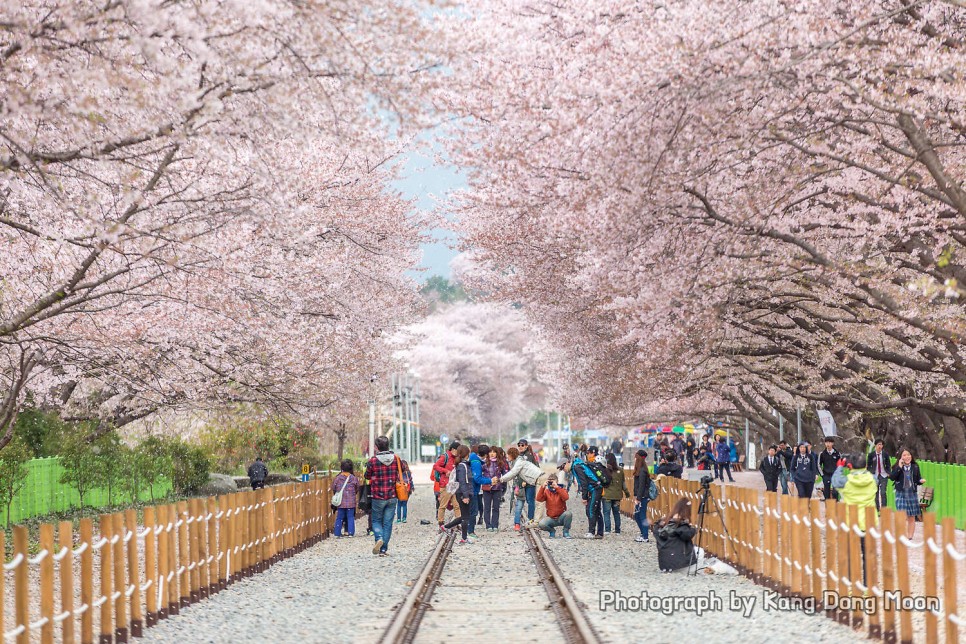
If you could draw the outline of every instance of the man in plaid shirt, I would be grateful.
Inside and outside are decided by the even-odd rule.
[[[396,456],[389,448],[389,437],[381,436],[374,441],[377,452],[366,464],[365,479],[369,482],[372,507],[372,527],[375,543],[372,551],[374,555],[387,556],[387,549],[391,536],[397,501],[395,485],[399,478],[399,469],[396,463]]]

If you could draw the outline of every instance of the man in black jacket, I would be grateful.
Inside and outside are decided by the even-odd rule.
[[[683,468],[677,461],[677,456],[675,450],[670,450],[664,453],[661,464],[657,467],[656,474],[663,474],[671,477],[680,479],[682,478]]]
[[[819,456],[819,469],[823,482],[824,498],[826,501],[830,498],[838,499],[838,493],[831,486],[831,479],[837,467],[837,463],[840,458],[839,453],[834,448],[834,437],[828,436],[824,440],[826,449],[821,452]]]
[[[267,467],[259,455],[254,463],[251,464],[247,472],[253,490],[264,488],[265,481],[267,477],[268,473]]]
[[[688,434],[685,442],[686,460],[688,469],[695,467],[695,459],[697,450],[695,441],[692,434]]]
[[[782,468],[779,474],[779,481],[781,485],[783,495],[789,495],[788,484],[791,477],[791,462],[794,454],[792,449],[785,440],[779,441],[776,455],[779,457]]]
[[[873,450],[868,454],[867,461],[867,469],[875,476],[878,488],[875,500],[877,511],[887,505],[887,488],[892,466],[892,460],[888,454],[884,451],[884,441],[880,438],[875,441]]]
[[[781,457],[777,456],[777,447],[773,445],[768,448],[768,454],[763,460],[759,467],[759,471],[762,473],[766,487],[766,491],[773,492],[777,492],[777,488],[779,480],[779,475],[782,468],[781,463]]]

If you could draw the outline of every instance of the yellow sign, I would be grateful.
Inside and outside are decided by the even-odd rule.
[[[302,474],[309,474],[310,472],[310,468],[309,464],[303,464],[302,469]]]

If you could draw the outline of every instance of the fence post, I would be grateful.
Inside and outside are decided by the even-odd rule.
[[[80,521],[79,529],[82,552],[81,553],[81,587],[80,602],[86,608],[81,615],[81,644],[93,644],[93,613],[94,609],[93,602],[93,523],[91,519],[85,518]]]
[[[168,523],[167,506],[161,504],[155,510],[157,525],[157,585],[151,590],[157,596],[156,617],[155,623],[168,618],[168,604],[169,582],[168,575],[170,570],[168,542],[167,537],[167,527]]]
[[[136,511],[132,509],[127,509],[124,514],[125,520],[130,536],[127,544],[128,574],[128,583],[131,594],[129,599],[130,611],[129,627],[131,636],[140,638],[143,634],[143,617],[138,546],[138,529]],[[149,542],[153,535],[149,531],[145,536],[145,545]]]
[[[219,562],[218,539],[217,529],[218,521],[215,517],[217,513],[216,498],[210,498],[205,501],[204,509],[206,513],[206,531],[208,536],[206,554],[206,567],[208,575],[208,585],[205,592],[208,597],[218,592],[219,588],[218,576]]]
[[[184,519],[188,526],[188,567],[192,569],[188,573],[188,580],[191,589],[188,594],[188,601],[195,605],[201,597],[201,560],[199,556],[198,540],[198,530],[201,526],[199,522],[198,499],[191,499],[188,503],[188,516]]]
[[[838,528],[836,535],[837,544],[836,551],[837,558],[836,565],[836,573],[838,577],[837,593],[839,598],[846,598],[850,593],[850,588],[846,582],[849,576],[849,525],[846,505],[831,498],[825,502],[827,512],[831,511],[834,515]],[[850,625],[850,613],[840,604],[836,616],[839,623],[848,626]]]
[[[905,531],[906,513],[899,513],[900,521],[897,521],[895,536],[896,542],[896,564],[900,597],[908,597],[912,594],[909,575],[909,566],[908,547],[902,540]],[[910,610],[899,609],[900,628],[900,641],[904,644],[912,642],[912,616]]]
[[[29,553],[28,544],[28,534],[26,526],[14,526],[13,530],[14,542],[14,559],[19,555],[21,560],[15,568],[14,577],[15,607],[16,626],[23,626],[24,630],[17,636],[17,644],[29,644],[30,639],[29,600],[29,575],[27,558]]]
[[[111,515],[100,515],[100,535],[103,540],[100,550],[100,572],[101,580],[100,589],[102,602],[100,606],[100,631],[99,644],[111,644],[113,640],[112,591],[112,577],[113,573],[112,558],[112,546],[110,542],[113,532]]]
[[[116,623],[115,634],[115,641],[119,644],[125,644],[128,640],[127,601],[126,572],[124,550],[126,545],[125,540],[127,534],[122,513],[116,513],[111,516],[114,535],[117,539],[113,546],[114,591],[117,595],[115,602],[115,619]]]
[[[822,574],[828,573],[823,571],[823,543],[827,538],[829,531],[827,526],[823,529],[820,525],[822,509],[820,501],[816,499],[806,499],[805,502],[808,508],[809,517],[812,524],[812,528],[809,534],[809,546],[811,550],[810,560],[812,571],[812,577],[810,586],[812,596],[815,600],[817,610],[821,609],[823,597],[823,581]]]
[[[228,548],[228,539],[229,511],[227,497],[226,495],[222,495],[217,498],[218,513],[220,516],[216,519],[218,530],[217,534],[218,542],[218,551],[217,566],[218,570],[217,579],[217,590],[220,591],[226,589]]]
[[[956,550],[956,543],[955,520],[951,517],[947,517],[942,520],[943,547],[944,599],[943,603],[944,613],[944,627],[946,644],[954,644],[959,641],[958,626],[950,617],[956,612],[962,612],[957,599],[958,591],[957,580],[956,559],[950,550]],[[957,616],[961,619],[965,616],[961,614]]]
[[[39,534],[39,542],[40,552],[47,553],[40,562],[40,615],[43,622],[41,626],[41,644],[52,644],[54,632],[54,550],[54,529],[52,524],[45,523],[40,525]]]
[[[178,562],[177,566],[179,573],[179,608],[189,606],[191,602],[190,590],[191,586],[189,566],[190,566],[190,550],[188,530],[189,529],[187,503],[183,501],[176,503],[176,525],[180,523],[178,527]]]
[[[895,571],[895,550],[896,524],[894,511],[887,507],[882,507],[880,515],[882,537],[880,541],[881,547],[881,558],[883,573],[883,593],[896,590]],[[897,637],[895,607],[893,603],[883,602],[883,639],[888,644],[894,644]]]
[[[850,581],[849,592],[850,597],[857,598],[863,594],[861,589],[865,583],[864,569],[860,549],[860,536],[855,532],[858,527],[858,512],[862,509],[857,506],[843,504],[847,514],[849,548],[848,552],[849,558],[848,572]],[[862,629],[864,616],[860,605],[855,601],[851,617],[851,625],[853,629],[858,630]]]
[[[158,569],[156,541],[154,530],[156,523],[155,507],[145,507],[143,514],[143,520],[145,527],[145,583],[147,587],[145,591],[146,612],[145,621],[147,627],[151,627],[157,624],[158,618],[158,608],[157,595],[159,586],[158,577]],[[141,633],[135,633],[132,619],[132,636],[141,637]]]
[[[928,512],[923,514],[923,536],[924,544],[923,548],[925,575],[925,596],[930,597],[938,597],[937,579],[938,575],[937,556],[930,546],[930,542],[937,544],[936,519],[935,513]],[[926,637],[926,642],[938,642],[938,618],[929,610],[925,611]]]
[[[881,541],[881,530],[878,538],[874,537],[877,519],[875,507],[865,507],[866,523],[866,534],[864,548],[865,584],[868,588],[867,596],[872,603],[872,610],[869,616],[869,637],[875,639],[881,639],[882,631],[881,624],[882,620],[881,611],[882,603],[876,592],[877,587],[881,592],[881,584],[879,580],[879,545]]]

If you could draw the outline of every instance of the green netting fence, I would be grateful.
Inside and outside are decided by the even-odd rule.
[[[59,457],[31,459],[26,463],[29,473],[24,487],[14,498],[11,508],[11,522],[15,523],[30,518],[80,507],[80,497],[74,487],[59,483],[63,470]],[[84,500],[86,507],[104,507],[108,505],[108,489],[97,488],[87,493]],[[172,487],[170,480],[164,479],[153,487],[154,499],[162,498],[171,491]],[[129,495],[125,491],[115,490],[113,494],[114,503],[118,504],[130,501]],[[139,494],[139,500],[146,501],[151,500],[151,490],[146,488]],[[5,508],[1,508],[0,523],[5,517]]]
[[[966,529],[966,466],[957,464],[939,463],[927,461],[918,461],[922,477],[926,480],[925,487],[930,487],[934,489],[933,501],[927,511],[936,513],[938,518],[952,517],[955,521],[956,527],[962,529]],[[888,498],[890,507],[895,508],[894,488],[891,482],[888,487]]]

